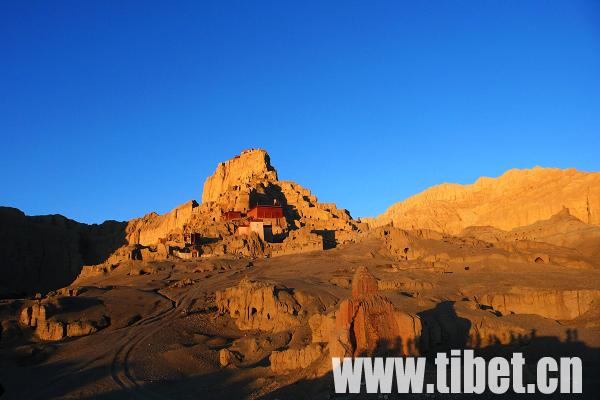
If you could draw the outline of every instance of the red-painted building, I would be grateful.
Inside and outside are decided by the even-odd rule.
[[[231,221],[233,220],[242,218],[242,213],[237,211],[228,211],[222,214],[222,220],[225,221]]]
[[[262,205],[257,205],[249,210],[247,213],[247,217],[254,219],[278,219],[283,218],[283,212],[281,206]]]

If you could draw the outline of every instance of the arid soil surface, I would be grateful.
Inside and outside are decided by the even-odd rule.
[[[506,263],[502,269],[484,265],[442,273],[418,270],[397,270],[398,260],[380,254],[381,240],[367,239],[334,249],[268,259],[252,260],[223,257],[199,261],[132,262],[123,264],[107,275],[79,279],[71,286],[81,288],[81,293],[72,297],[74,305],[56,314],[64,321],[75,321],[80,314],[101,314],[110,320],[110,325],[90,335],[45,342],[35,336],[33,327],[22,327],[14,338],[1,342],[0,372],[6,392],[2,399],[87,398],[328,398],[335,397],[331,374],[316,377],[317,360],[308,367],[274,373],[269,358],[272,351],[307,346],[311,341],[311,329],[300,314],[298,324],[279,330],[240,329],[229,313],[219,310],[214,293],[237,285],[243,278],[285,286],[291,293],[311,295],[318,299],[321,314],[336,310],[341,300],[352,297],[348,283],[359,266],[366,266],[380,281],[398,283],[396,288],[380,291],[399,310],[437,321],[441,325],[442,342],[423,356],[452,348],[474,347],[484,357],[523,352],[529,365],[542,356],[578,356],[584,360],[584,395],[598,392],[599,378],[600,323],[598,301],[593,301],[590,309],[570,321],[536,315],[536,309],[524,313],[496,310],[478,301],[484,294],[508,292],[512,288],[535,288],[539,291],[592,290],[600,288],[600,270],[584,270],[537,263]],[[509,343],[486,343],[481,346],[471,340],[472,325],[483,321],[489,325],[488,332],[520,332],[528,339]],[[34,300],[17,299],[0,302],[1,318],[6,319]],[[220,364],[220,350],[237,347],[241,360],[226,366]],[[548,313],[540,307],[538,314]],[[402,395],[413,399],[417,395]],[[458,399],[462,395],[447,395]]]

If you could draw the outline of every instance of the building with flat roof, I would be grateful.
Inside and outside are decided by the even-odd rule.
[[[268,205],[257,205],[249,210],[248,209],[247,215],[249,218],[258,219],[278,219],[283,218],[283,211],[282,206]]]
[[[231,221],[237,219],[241,219],[242,217],[242,212],[236,211],[228,211],[222,214],[222,221]]]

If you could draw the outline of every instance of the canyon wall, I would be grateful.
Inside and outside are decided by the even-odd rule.
[[[85,265],[99,264],[107,259],[113,252],[126,243],[126,222],[107,221],[102,224],[88,225],[71,220],[60,215],[27,216],[18,209],[0,206],[0,294],[18,293],[25,292],[32,294],[44,292],[66,286],[73,282]]]

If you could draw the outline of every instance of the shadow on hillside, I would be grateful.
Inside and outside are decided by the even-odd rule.
[[[442,343],[434,349],[441,352],[448,352],[452,349],[463,349],[467,347],[468,335],[471,328],[471,321],[465,318],[462,318],[457,315],[454,307],[455,301],[442,301],[432,309],[418,313],[423,325],[423,331],[427,331],[428,337],[421,339],[427,341],[433,345],[433,343]],[[427,354],[427,361],[431,363],[435,355]],[[439,334],[440,338],[434,338]]]
[[[84,265],[95,265],[106,261],[117,249],[126,244],[126,232],[127,222],[107,221],[101,224],[88,225],[74,221],[59,215],[33,216],[26,216],[18,210],[0,206],[0,294],[3,298],[30,296],[38,292],[43,293],[70,285],[78,276]]]
[[[565,394],[558,392],[548,395],[539,393],[531,394],[518,394],[513,392],[512,388],[504,394],[495,394],[487,391],[482,394],[482,398],[497,399],[563,399],[567,398],[588,399],[597,399],[600,388],[599,384],[600,364],[600,349],[587,346],[582,342],[575,339],[576,332],[572,330],[566,330],[571,339],[564,342],[555,337],[543,337],[537,336],[533,333],[530,344],[526,346],[511,346],[497,345],[474,349],[475,356],[489,360],[494,357],[504,357],[510,361],[513,353],[522,353],[525,358],[529,372],[525,371],[525,379],[529,378],[535,380],[535,366],[538,360],[543,357],[551,357],[558,361],[560,357],[580,357],[583,365],[583,394]],[[262,397],[266,399],[347,399],[378,398],[378,394],[367,394],[365,386],[361,385],[361,394],[335,394],[333,374],[331,372],[320,378],[314,379],[303,379],[274,391]],[[432,383],[436,381],[435,371],[436,365],[428,360],[433,360],[438,352],[445,352],[449,357],[449,352],[437,348],[424,355],[428,359],[427,363],[425,383]],[[423,394],[398,394],[395,381],[391,392],[388,396],[389,399],[422,399]],[[441,394],[437,393],[436,398],[447,399],[470,399],[478,395],[472,394]]]
[[[104,358],[104,365],[89,367],[76,370],[72,363],[60,361],[44,365],[24,367],[12,366],[21,370],[17,372],[0,369],[0,381],[6,390],[1,400],[18,400],[22,399],[39,400],[54,398],[82,398],[95,400],[106,399],[130,399],[135,398],[146,399],[202,399],[215,400],[248,398],[254,391],[249,387],[256,384],[252,377],[240,377],[236,371],[226,368],[210,373],[188,377],[183,376],[178,379],[158,379],[150,381],[137,380],[115,381],[109,358]],[[138,370],[140,366],[133,365],[133,370]],[[26,371],[31,368],[31,374]]]
[[[326,250],[331,249],[337,247],[336,232],[335,230],[329,230],[326,229],[322,230],[311,230],[311,234],[312,233],[316,234],[322,237],[323,241],[323,249]]]
[[[22,370],[17,373],[7,370],[5,361],[0,372],[0,381],[4,386],[6,392],[2,400],[57,398],[72,395],[76,391],[78,395],[90,399],[171,398],[176,399],[197,398],[218,400],[256,398],[256,388],[263,388],[252,376],[229,367],[214,372],[194,376],[163,380],[158,377],[153,381],[138,381],[139,387],[133,389],[117,386],[114,382],[109,360],[104,358],[105,365],[80,370],[73,372],[74,365],[60,361],[37,366],[23,367],[11,366]],[[515,352],[522,352],[528,364],[534,364],[540,357],[549,356],[558,360],[559,357],[580,357],[583,362],[583,394],[571,395],[556,393],[551,395],[533,394],[516,394],[510,391],[502,396],[487,392],[483,394],[483,398],[518,399],[560,399],[574,397],[580,399],[597,399],[600,349],[589,347],[572,337],[571,341],[563,342],[554,337],[540,337],[534,335],[530,345],[522,347],[493,346],[474,350],[477,356],[481,356],[487,359],[498,356],[509,357]],[[378,394],[366,394],[365,385],[361,386],[361,394],[336,394],[334,390],[334,381],[332,372],[316,379],[304,379],[291,383],[261,397],[267,399],[346,399],[377,398]],[[414,394],[398,394],[395,382],[389,398],[419,399],[422,395]],[[452,394],[444,396],[437,394],[437,398],[473,398],[472,394]],[[435,377],[430,373],[436,367],[428,363],[428,376],[424,382],[435,382]],[[279,375],[278,379],[286,380],[286,375]],[[135,370],[144,366],[132,364]],[[33,368],[30,375],[27,368]]]
[[[361,386],[361,394],[335,394],[333,374],[329,373],[320,378],[295,380],[294,375],[274,375],[267,370],[269,363],[265,360],[258,365],[259,370],[244,368],[227,367],[188,377],[182,372],[173,373],[173,365],[169,371],[160,369],[162,357],[153,368],[135,362],[135,356],[130,362],[130,376],[135,376],[138,370],[151,377],[152,381],[138,381],[134,388],[115,383],[112,367],[112,350],[92,360],[85,360],[86,367],[82,367],[70,362],[59,361],[19,367],[16,361],[11,361],[5,347],[2,352],[5,356],[0,358],[0,380],[7,392],[1,399],[39,399],[78,396],[90,399],[167,398],[180,399],[191,398],[214,399],[236,399],[257,398],[257,393],[269,387],[274,376],[283,386],[261,397],[267,399],[345,399],[378,398],[378,394],[365,394],[366,386]],[[550,395],[536,394],[516,394],[510,390],[501,396],[486,391],[481,398],[496,399],[562,399],[566,398],[597,399],[600,368],[600,349],[588,346],[579,339],[577,329],[565,329],[566,341],[552,336],[538,336],[535,330],[528,335],[526,345],[500,345],[482,346],[481,343],[494,343],[493,337],[478,338],[470,343],[480,344],[474,350],[476,356],[489,360],[494,357],[512,358],[513,353],[522,353],[528,366],[535,367],[536,362],[543,357],[551,357],[558,361],[560,357],[580,357],[583,364],[583,393],[576,395],[556,393]],[[445,332],[444,343],[424,354],[427,360],[425,383],[435,383],[435,367],[433,360],[438,352],[449,354],[451,349],[467,349],[467,335],[470,325],[456,315],[452,301],[443,301],[431,309],[419,314],[423,321],[442,322]],[[379,341],[375,354],[382,357],[395,355],[403,347],[400,339],[395,344]],[[421,394],[398,394],[395,383],[388,398],[416,399],[421,398]],[[472,394],[436,394],[436,398],[449,398],[453,399],[474,398]],[[535,381],[535,371],[528,376]],[[213,359],[213,369],[219,362]],[[309,367],[305,373],[309,373],[315,369]],[[164,358],[166,366],[169,359]]]

